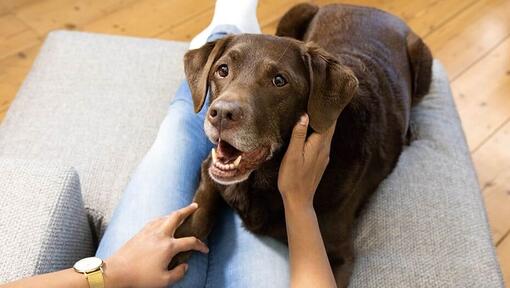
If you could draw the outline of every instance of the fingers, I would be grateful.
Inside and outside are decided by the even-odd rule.
[[[337,121],[335,119],[335,121],[331,127],[326,130],[323,134],[328,143],[330,143],[332,140],[336,127],[336,125]]]
[[[177,266],[173,269],[167,272],[165,281],[170,285],[175,283],[183,278],[188,268],[188,264],[184,263]]]
[[[332,126],[327,129],[326,131],[319,133],[320,132],[315,132],[310,135],[309,139],[312,139],[317,138],[319,142],[320,141],[326,141],[330,142],[331,141],[335,131],[337,121],[335,121]]]
[[[308,114],[303,114],[300,119],[293,129],[292,134],[289,145],[287,151],[287,153],[298,153],[302,153],[306,137],[308,126]]]
[[[198,251],[204,253],[208,253],[209,249],[202,241],[195,237],[185,237],[183,238],[178,238],[174,240],[174,244],[173,248],[172,253],[176,254],[182,252],[192,250]]]
[[[314,132],[309,136],[307,141],[305,145],[308,147],[305,149],[311,149],[316,151],[320,151],[324,149],[326,149],[328,153],[326,154],[329,154],[329,150],[336,126],[336,121],[335,121],[332,126],[322,133]]]
[[[199,204],[195,203],[191,203],[191,204],[185,207],[175,211],[170,214],[167,218],[164,225],[165,225],[164,230],[171,236],[175,235],[174,234],[176,229],[181,225],[184,220],[197,210]]]

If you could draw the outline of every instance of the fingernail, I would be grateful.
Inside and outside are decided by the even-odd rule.
[[[194,202],[189,205],[195,208],[199,207],[197,206],[199,205],[195,202]]]
[[[184,264],[184,271],[187,272],[188,268],[188,264]]]
[[[300,118],[300,124],[302,125],[306,125],[308,120],[308,118],[307,114],[303,114]]]
[[[199,239],[200,242],[203,246],[202,252],[205,253],[209,253],[209,249],[207,245],[202,241]]]

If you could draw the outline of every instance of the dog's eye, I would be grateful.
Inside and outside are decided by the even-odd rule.
[[[272,81],[274,86],[278,87],[282,87],[286,85],[287,84],[287,80],[281,75],[279,74],[275,76]]]
[[[217,70],[218,75],[222,78],[226,78],[224,77],[228,76],[229,70],[227,65],[225,64],[223,64],[219,66]]]

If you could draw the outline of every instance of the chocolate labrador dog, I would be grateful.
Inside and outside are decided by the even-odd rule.
[[[192,235],[205,240],[213,228],[217,212],[226,203],[240,215],[246,228],[254,233],[271,236],[283,242],[287,242],[283,202],[277,187],[279,166],[288,144],[292,129],[302,114],[309,113],[310,126],[314,131],[323,132],[336,122],[336,130],[331,144],[330,161],[315,195],[314,204],[328,256],[339,287],[348,285],[353,263],[353,245],[352,230],[357,213],[382,180],[391,172],[409,138],[409,122],[411,106],[418,101],[428,92],[431,80],[432,57],[430,51],[420,38],[400,19],[377,9],[346,5],[329,5],[320,8],[309,4],[301,4],[294,7],[284,15],[279,24],[276,36],[243,34],[224,38],[186,53],[184,60],[186,76],[191,89],[195,111],[201,110],[209,90],[210,104],[204,125],[207,136],[216,146],[201,167],[201,180],[194,199],[200,207],[176,232],[176,237]],[[189,253],[177,255],[171,266],[184,261],[189,257]]]

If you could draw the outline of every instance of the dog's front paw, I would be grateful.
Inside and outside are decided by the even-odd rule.
[[[168,267],[169,271],[170,270],[174,268],[180,264],[185,263],[188,261],[191,256],[192,251],[187,251],[179,253],[173,257]]]

